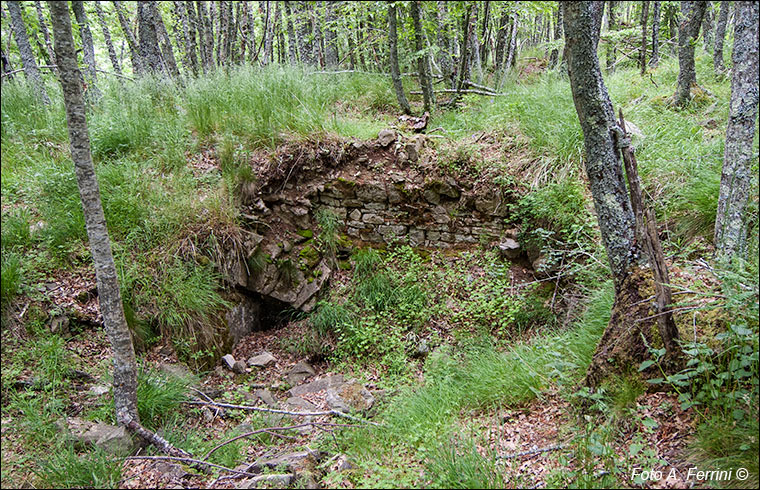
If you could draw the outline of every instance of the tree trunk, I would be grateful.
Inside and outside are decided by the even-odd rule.
[[[124,314],[117,273],[113,258],[97,180],[92,159],[86,119],[86,112],[75,53],[67,2],[50,1],[51,20],[67,118],[72,156],[84,214],[90,247],[96,274],[99,303],[105,329],[112,347],[114,368],[113,381],[113,393],[117,424],[125,426],[131,422],[140,423],[137,408],[137,370],[134,350],[130,333]]]
[[[153,0],[149,2],[155,24],[155,29],[157,36],[162,57],[167,71],[174,78],[179,78],[179,71],[173,51],[172,45],[163,21],[161,13],[157,1]]]
[[[277,58],[279,63],[284,64],[285,62],[285,38],[284,31],[282,25],[282,8],[279,2],[275,2],[275,17],[274,21],[275,37],[277,41]]]
[[[652,36],[652,56],[649,63],[650,67],[655,68],[659,65],[659,38],[661,10],[661,1],[653,1],[653,13]]]
[[[716,73],[721,73],[725,71],[725,68],[723,58],[723,47],[725,36],[727,20],[731,2],[725,0],[721,1],[719,17],[717,22],[715,36],[715,42],[713,58],[714,69]]]
[[[327,68],[332,69],[337,68],[339,61],[338,38],[336,27],[338,18],[337,15],[337,2],[333,1],[326,1],[326,7],[325,42],[325,63]]]
[[[711,6],[712,2],[704,2],[706,3],[702,26],[703,33],[704,47],[705,52],[709,54],[713,46],[712,32],[713,22],[712,8]]]
[[[2,65],[2,72],[5,77],[9,80],[14,80],[13,71],[13,67],[4,50],[0,46],[0,61]]]
[[[216,61],[216,66],[219,67],[223,66],[222,54],[222,13],[221,2],[211,1],[210,3],[209,16],[212,30],[211,30],[213,42],[213,50]]]
[[[28,37],[26,27],[23,21],[21,6],[19,1],[7,1],[12,27],[17,46],[21,57],[25,78],[35,91],[38,98],[46,104],[50,104],[50,100],[44,86],[40,71],[34,56]]]
[[[563,3],[559,1],[555,21],[554,38],[555,42],[562,38],[563,34],[562,23],[563,25]],[[557,64],[559,60],[559,47],[554,47],[551,52],[549,66],[550,68],[554,68]]]
[[[647,24],[649,9],[649,1],[642,1],[642,15],[641,19],[642,35],[642,44],[640,54],[640,70],[642,75],[644,75],[646,71],[647,34]]]
[[[84,62],[87,67],[90,85],[94,86],[97,80],[97,69],[95,59],[94,45],[92,36],[85,10],[83,1],[72,1],[72,7],[79,30],[82,45]]]
[[[398,60],[397,39],[397,27],[396,8],[394,2],[388,2],[389,43],[391,76],[394,88],[399,105],[405,114],[412,114],[411,108],[403,90]]]
[[[478,39],[477,27],[478,7],[480,2],[474,2],[473,11],[470,20],[471,25],[469,31],[470,38],[468,40],[471,54],[470,58],[471,62],[470,70],[477,83],[481,83],[483,78],[482,65],[480,55],[480,43]]]
[[[490,25],[491,3],[489,0],[484,1],[484,12],[480,38],[482,39],[479,46],[481,66],[487,66],[488,56],[488,39],[490,35]]]
[[[608,73],[613,73],[616,60],[616,47],[614,43],[609,43],[606,50],[606,68]],[[616,1],[611,0],[607,1],[608,23],[608,29],[611,31],[615,30],[617,26],[615,11]]]
[[[35,6],[40,29],[42,32],[45,43],[47,53],[50,61],[52,65],[56,65],[56,60],[54,51],[49,33],[48,27],[44,15],[43,9],[40,1],[35,0]],[[55,68],[54,71],[58,71]]]
[[[678,29],[679,36],[678,49],[679,71],[677,83],[677,89],[674,98],[675,106],[684,106],[691,100],[691,87],[697,85],[694,57],[694,44],[697,38],[707,2],[697,1],[681,1],[682,18]]]
[[[758,161],[753,149],[753,142],[755,131],[755,122],[758,112],[758,94],[760,90],[758,83],[758,3],[753,1],[736,2],[735,11],[735,33],[732,57],[733,64],[732,75],[730,110],[726,136],[724,158],[716,220],[714,241],[718,255],[728,257],[734,255],[747,257],[747,221],[746,210],[753,181],[758,177],[751,167]]]
[[[296,39],[294,31],[292,10],[291,10],[289,1],[284,1],[285,15],[285,20],[287,29],[288,39],[288,47],[289,61],[291,65],[295,65],[297,63],[296,48]]]
[[[431,112],[435,103],[435,98],[432,85],[432,78],[430,72],[429,55],[429,51],[425,49],[421,20],[420,2],[416,0],[411,2],[411,12],[415,34],[415,45],[417,52],[417,63],[421,88],[423,93],[424,111]]]
[[[120,75],[122,73],[118,58],[114,47],[112,41],[105,17],[99,1],[94,2],[97,17],[101,28],[112,65],[115,73]]]
[[[205,61],[208,72],[212,71],[215,65],[214,56],[214,50],[213,27],[212,21],[204,2],[201,1],[196,3],[198,14],[198,25],[203,31],[203,38],[202,49],[205,54]]]
[[[155,9],[151,8],[151,2],[137,2],[138,16],[138,25],[140,52],[140,57],[145,63],[145,68],[150,72],[154,74],[159,73],[165,73],[159,50],[158,41],[158,36],[156,30]]]
[[[113,1],[113,2],[121,28],[128,45],[130,52],[130,59],[132,64],[133,72],[138,76],[144,73],[145,68],[145,64],[142,58],[140,48],[130,28],[129,23],[125,15],[120,1]]]
[[[302,2],[295,2],[294,7],[296,38],[299,57],[299,61],[303,64],[309,66],[313,65],[311,34],[310,24],[306,5]]]
[[[512,16],[511,37],[507,54],[507,59],[505,65],[505,72],[511,68],[515,66],[516,62],[517,54],[517,35],[519,27],[519,14],[515,12]]]
[[[196,52],[196,47],[195,32],[190,23],[190,13],[186,3],[180,0],[175,2],[176,11],[180,19],[182,25],[182,29],[185,49],[185,61],[186,67],[190,69],[195,77],[198,75],[198,62]]]
[[[651,243],[657,238],[651,213],[646,212],[641,201],[641,191],[630,145],[615,117],[596,54],[602,10],[595,2],[566,2],[564,14],[564,26],[566,37],[566,55],[573,98],[583,132],[586,151],[585,165],[603,240],[615,283],[615,301],[608,326],[594,354],[586,379],[588,386],[596,387],[612,373],[625,373],[635,370],[640,362],[650,357],[648,346],[666,348],[666,368],[672,366],[678,354],[677,331],[669,314],[656,313],[670,290],[659,286],[658,281],[667,281],[667,270],[661,256],[655,256],[659,242]],[[627,151],[626,167],[631,196],[627,192],[618,148]]]

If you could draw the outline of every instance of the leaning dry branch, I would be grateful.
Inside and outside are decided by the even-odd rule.
[[[163,456],[130,456],[121,459],[128,460],[164,460],[177,461],[191,464],[194,466],[210,466],[221,470],[246,476],[254,477],[259,475],[248,472],[237,470],[216,464],[203,461],[187,457]]]
[[[464,89],[460,90],[454,89],[438,89],[433,92],[440,93],[451,93],[455,94],[459,93],[464,94],[474,94],[486,96],[507,96],[508,94],[488,92],[482,90],[474,89]],[[420,95],[423,93],[420,91],[411,91],[410,93],[414,95]]]
[[[547,446],[549,447],[535,449],[516,453],[504,455],[496,455],[497,459],[513,459],[525,456],[530,456],[538,454],[557,450],[561,450],[565,448],[565,444],[558,444],[560,445]]]
[[[207,452],[202,458],[204,462],[217,450],[227,445],[240,439],[246,438],[257,434],[275,431],[281,431],[290,430],[313,425],[313,423],[304,423],[295,425],[282,427],[272,427],[251,431],[237,436],[227,440],[219,444]]]
[[[172,456],[183,457],[188,457],[191,455],[183,450],[174,446],[169,442],[167,440],[143,427],[138,423],[133,420],[127,424],[126,428],[133,433],[145,441],[151,444],[161,451]]]
[[[359,417],[355,417],[337,410],[330,410],[315,412],[300,412],[260,407],[256,407],[244,405],[239,405],[217,402],[195,401],[186,401],[181,403],[196,405],[213,406],[225,408],[273,413],[287,415],[308,417],[313,416],[318,416],[333,415],[353,420],[365,424],[380,426],[380,424],[373,422],[363,420]]]

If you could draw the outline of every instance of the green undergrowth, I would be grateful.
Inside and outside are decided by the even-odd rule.
[[[493,345],[482,345],[461,349],[448,346],[438,348],[425,363],[424,384],[407,386],[397,389],[391,401],[376,419],[384,425],[380,428],[344,432],[340,442],[342,451],[350,455],[369,476],[354,482],[360,486],[377,486],[392,481],[408,486],[420,484],[420,470],[439,488],[485,488],[498,487],[503,484],[493,460],[483,459],[473,448],[478,436],[473,434],[460,439],[460,423],[479,413],[492,411],[499,407],[519,407],[553,386],[571,387],[581,378],[587,367],[596,344],[608,321],[613,298],[611,284],[606,284],[589,301],[585,314],[571,329],[539,336],[528,342],[518,342],[503,350],[496,350]],[[404,462],[399,465],[387,465],[381,470],[374,465],[376,461],[396,461],[400,459]]]

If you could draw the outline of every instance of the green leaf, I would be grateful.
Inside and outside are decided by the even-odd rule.
[[[634,456],[643,449],[644,445],[640,443],[634,443],[629,446],[629,455]]]
[[[647,360],[645,361],[640,364],[638,371],[641,372],[653,365],[655,364],[655,361],[653,360]]]

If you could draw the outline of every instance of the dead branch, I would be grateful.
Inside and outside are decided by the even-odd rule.
[[[248,472],[233,469],[223,466],[187,457],[163,456],[130,456],[122,458],[124,460],[164,460],[177,461],[197,465],[210,466],[225,471],[252,477],[258,476],[258,475]]]
[[[564,449],[566,445],[562,444],[557,445],[549,446],[548,447],[535,449],[511,454],[503,455],[497,455],[496,458],[501,459],[513,459],[525,456],[530,456],[541,453]]]
[[[145,441],[151,444],[161,451],[172,456],[183,457],[188,457],[191,455],[183,450],[174,446],[169,442],[167,440],[143,427],[136,421],[132,420],[125,425],[127,429]]]
[[[510,94],[486,92],[481,90],[473,89],[464,89],[460,90],[454,89],[438,89],[433,91],[436,93],[451,93],[455,94],[459,93],[470,94],[474,94],[486,96],[506,96]],[[420,95],[423,93],[420,91],[410,91],[410,94],[416,95]]]
[[[311,423],[304,423],[301,424],[283,427],[274,427],[266,428],[248,432],[237,436],[223,442],[219,444],[207,452],[201,459],[205,462],[215,451],[235,441],[258,434],[273,431],[277,431],[290,430],[307,426],[314,425]]]
[[[230,404],[218,402],[190,401],[183,401],[181,403],[197,405],[211,405],[226,408],[273,413],[277,413],[286,415],[310,417],[311,416],[318,416],[333,415],[353,420],[365,424],[380,426],[380,424],[373,422],[362,420],[361,418],[352,416],[336,410],[329,410],[317,412],[300,412],[251,406]]]

